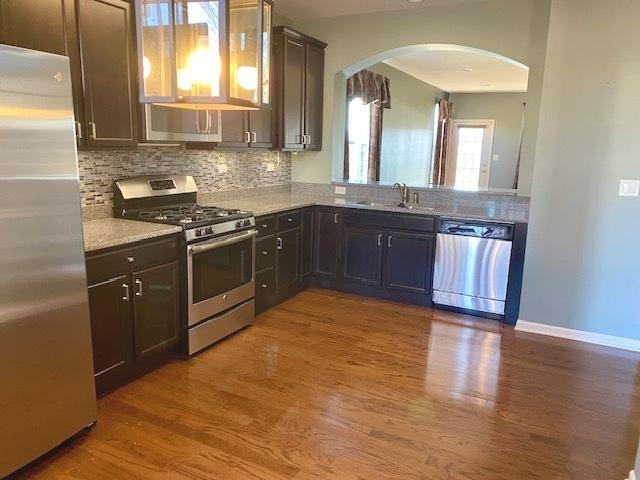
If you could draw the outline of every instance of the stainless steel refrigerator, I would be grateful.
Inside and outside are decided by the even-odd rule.
[[[37,458],[96,421],[96,408],[88,302],[79,193],[79,184],[69,63],[65,57],[0,45],[0,478]]]

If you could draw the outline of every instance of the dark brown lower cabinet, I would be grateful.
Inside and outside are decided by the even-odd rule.
[[[431,281],[433,269],[434,235],[394,231],[388,231],[386,237],[384,267],[384,279],[385,289],[409,293],[426,295],[431,293]]]
[[[134,297],[134,330],[136,359],[140,360],[172,347],[178,343],[179,339],[179,265],[177,261],[173,263],[159,266],[133,273]]]
[[[96,389],[99,395],[147,371],[172,355],[173,349],[180,339],[180,271],[177,251],[178,241],[174,237],[90,254],[87,258],[87,271],[89,282],[89,296]]]
[[[313,273],[314,277],[338,280],[339,274],[340,241],[341,225],[341,209],[332,207],[317,207],[315,214],[315,240],[313,248],[314,257],[313,266],[314,264]]]
[[[307,208],[302,210],[301,231],[300,273],[301,281],[306,282],[310,279],[313,271],[313,255],[314,235],[313,231],[314,227],[314,208]]]
[[[381,285],[382,269],[382,249],[384,233],[381,229],[345,225],[343,232],[342,278],[345,282],[349,282],[366,285],[377,286]]]
[[[293,288],[299,285],[300,259],[300,228],[283,232],[277,233],[276,240],[277,251],[276,260],[276,276],[277,292],[279,296],[285,295]]]
[[[104,390],[108,389],[125,379],[133,360],[133,339],[130,309],[130,283],[129,276],[123,275],[89,287],[89,297],[91,324],[94,368],[96,384]]]

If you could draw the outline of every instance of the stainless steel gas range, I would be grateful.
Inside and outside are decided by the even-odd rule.
[[[251,212],[201,206],[197,204],[197,186],[192,176],[154,175],[116,180],[114,191],[114,208],[116,217],[127,219],[183,226],[183,304],[183,353],[193,355],[223,338],[252,323],[255,315],[255,239],[258,233],[255,228],[255,218]]]

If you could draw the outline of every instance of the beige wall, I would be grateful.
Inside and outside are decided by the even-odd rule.
[[[497,189],[512,189],[516,171],[521,139],[525,97],[525,93],[454,93],[449,97],[453,105],[452,119],[469,120],[480,120],[490,119],[495,121],[493,148],[493,154],[498,156],[498,161],[493,161],[491,166],[489,187]]]
[[[333,172],[333,158],[341,158],[344,146],[343,138],[345,111],[345,79],[341,71],[351,65],[391,49],[415,45],[438,43],[458,44],[495,52],[529,65],[532,69],[528,102],[527,134],[525,138],[522,193],[528,194],[534,155],[539,101],[546,43],[549,0],[489,0],[482,2],[442,7],[423,8],[407,11],[331,18],[295,22],[294,26],[304,32],[327,42],[325,76],[324,143],[322,152],[296,155],[293,162],[293,180],[330,183]],[[362,68],[382,60],[378,58]]]
[[[399,182],[414,186],[429,185],[432,155],[435,104],[437,98],[447,98],[447,93],[381,62],[368,69],[387,77],[390,81],[392,108],[384,110],[381,161],[381,182],[390,183]]]
[[[637,120],[640,109],[640,32],[637,22],[640,17],[640,2],[636,0],[553,0],[535,167],[521,314],[521,319],[562,327],[640,340],[640,255],[638,245],[640,234],[640,199],[618,197],[620,179],[640,179],[640,137]]]

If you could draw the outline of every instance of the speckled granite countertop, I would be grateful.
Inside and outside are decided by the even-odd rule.
[[[354,208],[369,210],[450,217],[464,219],[474,219],[507,222],[520,222],[527,223],[527,215],[520,210],[514,210],[497,207],[475,207],[455,205],[420,205],[412,210],[396,207],[382,203],[376,203],[372,205],[359,205],[357,200],[352,201],[343,197],[317,196],[284,193],[225,201],[203,202],[204,205],[213,205],[221,207],[241,209],[251,211],[257,216],[271,214],[314,205]]]
[[[85,252],[90,252],[113,247],[120,246],[144,240],[177,233],[182,231],[182,227],[111,218],[88,221],[83,222]]]

